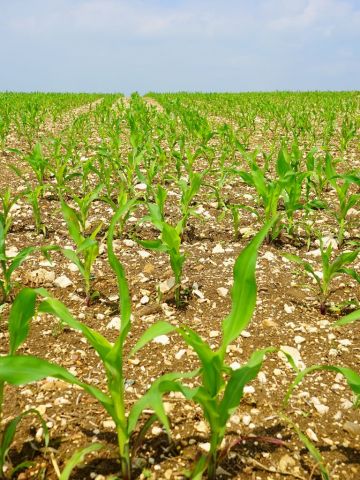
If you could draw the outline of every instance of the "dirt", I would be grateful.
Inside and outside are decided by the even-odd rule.
[[[134,231],[141,238],[155,238],[156,232],[149,226],[133,226],[145,213],[143,206],[136,210],[121,239],[116,240],[115,252],[125,268],[131,294],[133,319],[125,350],[126,403],[129,407],[145,392],[153,380],[165,372],[194,370],[198,365],[196,356],[175,333],[166,347],[151,342],[133,358],[128,358],[129,351],[149,325],[164,318],[175,324],[182,323],[195,329],[214,349],[221,340],[221,322],[231,310],[230,294],[233,266],[236,258],[260,224],[248,211],[242,212],[241,227],[249,230],[238,238],[234,238],[230,217],[218,221],[219,211],[205,190],[196,197],[196,206],[201,213],[190,219],[191,235],[182,243],[186,258],[182,285],[184,294],[182,308],[175,308],[171,292],[159,299],[158,284],[172,276],[167,255],[149,251],[144,259],[144,248],[131,241]],[[295,374],[285,359],[276,352],[268,355],[258,378],[252,382],[236,412],[231,416],[226,437],[227,450],[218,470],[218,478],[273,480],[281,478],[320,479],[319,471],[295,432],[281,415],[285,414],[312,438],[324,458],[333,480],[355,480],[360,478],[360,435],[349,432],[349,422],[359,425],[359,413],[352,406],[353,397],[343,378],[331,372],[317,372],[306,378],[296,390],[286,410],[282,406],[284,396]],[[316,285],[294,264],[285,259],[281,254],[292,252],[310,260],[319,268],[319,258],[311,255],[318,247],[313,238],[308,253],[304,237],[295,245],[285,237],[274,244],[264,244],[260,247],[256,274],[258,291],[256,312],[248,328],[228,349],[228,363],[244,364],[255,349],[271,346],[296,348],[306,366],[317,364],[335,364],[360,370],[360,322],[338,329],[331,328],[339,313],[320,313]],[[30,460],[34,464],[17,475],[18,479],[38,478],[55,479],[54,462],[61,469],[76,449],[97,441],[104,444],[105,448],[87,457],[84,465],[73,472],[71,479],[106,478],[119,473],[116,433],[101,405],[77,387],[47,379],[21,387],[5,387],[4,423],[24,410],[33,407],[41,412],[50,430],[52,455],[44,449],[38,420],[33,417],[24,418],[8,455],[13,465]],[[80,276],[60,253],[53,253],[51,266],[36,251],[14,275],[23,286],[45,286],[54,297],[64,302],[75,317],[101,333],[112,343],[117,337],[117,330],[106,327],[113,317],[119,317],[116,281],[107,261],[105,244],[96,263],[94,288],[100,292],[100,298],[87,305]],[[139,478],[180,479],[191,468],[201,452],[200,445],[208,441],[208,430],[200,408],[176,394],[164,396],[172,427],[171,440],[158,423],[154,424],[137,454],[135,473]],[[99,358],[79,334],[47,314],[33,320],[29,337],[19,353],[36,355],[63,366],[83,380],[105,391],[106,378]],[[59,202],[45,197],[40,204],[48,234],[46,239],[34,232],[30,207],[22,200],[18,201],[8,245],[20,248],[30,245],[71,245],[66,226],[59,212]],[[336,305],[346,300],[360,301],[360,286],[344,275],[334,281],[330,300]],[[21,185],[8,166],[15,156],[3,152],[0,161],[2,172],[0,188],[9,185],[16,191]],[[68,288],[56,288],[52,281],[45,285],[30,274],[40,268],[53,273],[55,278],[65,274],[72,282]],[[253,192],[236,181],[229,181],[224,188],[229,198],[252,202],[245,197]],[[315,223],[324,235],[334,235],[337,229],[333,220],[320,211],[314,213]],[[91,225],[111,218],[111,210],[98,200],[91,207]],[[0,354],[7,354],[7,318],[10,305],[4,304],[0,326]],[[177,218],[177,190],[170,184],[166,215],[170,222]],[[349,235],[359,239],[359,217]],[[148,103],[163,115],[163,111],[151,98]],[[149,296],[149,302],[143,306],[141,299]],[[149,413],[142,416],[142,423],[149,417]]]

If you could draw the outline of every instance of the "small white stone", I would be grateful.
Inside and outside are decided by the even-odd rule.
[[[73,283],[66,275],[61,275],[61,276],[56,278],[54,282],[54,285],[59,288],[66,288],[74,284]]]
[[[242,419],[242,423],[246,426],[248,426],[251,422],[251,416],[249,415],[243,415]]]
[[[205,298],[203,293],[198,289],[194,289],[196,290],[193,290],[193,292],[198,298],[203,299]]]
[[[267,378],[265,373],[263,372],[259,372],[258,376],[257,376],[259,383],[264,384],[267,382]]]
[[[200,443],[198,444],[199,448],[205,452],[209,452],[211,447],[209,442],[204,442],[206,443]]]
[[[273,261],[277,259],[276,258],[274,254],[272,252],[268,251],[260,258],[263,258],[269,261]]]
[[[140,257],[146,259],[144,258],[148,258],[152,255],[150,253],[144,250],[140,250],[138,253]]]
[[[252,336],[251,335],[250,332],[249,332],[245,330],[243,331],[242,331],[240,335],[244,338],[248,338]]]
[[[79,270],[77,266],[73,263],[71,263],[67,265],[68,270],[72,272],[77,272]]]
[[[212,253],[216,254],[220,254],[225,252],[224,251],[223,247],[219,244],[218,244],[212,249]]]
[[[168,345],[170,342],[170,340],[168,336],[166,335],[162,335],[155,337],[152,342],[163,345]]]
[[[140,183],[134,186],[136,187],[133,187],[137,190],[141,191],[145,191],[147,189],[147,185],[144,183]]]
[[[305,369],[305,365],[299,352],[298,349],[290,346],[281,346],[280,349],[284,351],[278,351],[278,355],[283,361],[287,362],[287,358],[283,352],[284,352],[291,356],[297,368],[301,370]],[[274,372],[275,374],[275,369]]]
[[[119,330],[120,328],[120,317],[113,317],[109,323],[106,326],[107,329],[115,329]]]
[[[288,314],[292,314],[295,310],[295,306],[286,304],[284,304],[284,311]]]
[[[106,420],[102,422],[102,424],[104,428],[114,429],[116,426],[115,422],[112,420]]]
[[[294,342],[298,345],[306,341],[306,339],[304,337],[300,336],[295,336],[294,338]]]
[[[104,314],[99,313],[97,314],[96,315],[96,319],[102,321],[100,320],[104,320],[105,316]]]
[[[170,277],[170,278],[160,283],[159,286],[160,292],[164,294],[170,291],[175,285],[175,277]]]
[[[253,394],[255,393],[255,389],[254,387],[250,385],[246,385],[244,388],[244,394]]]
[[[237,369],[241,368],[241,364],[239,362],[235,361],[230,364],[230,368],[233,370],[239,370]]]
[[[150,300],[148,295],[144,295],[140,300],[140,303],[143,305],[147,304],[148,302],[149,304],[149,300]]]
[[[226,297],[228,293],[228,289],[224,287],[219,287],[217,290],[218,295],[222,297]]]
[[[196,422],[194,426],[196,431],[200,433],[207,434],[209,431],[208,425],[203,421]]]
[[[136,244],[133,240],[129,239],[124,239],[123,241],[124,245],[128,247],[132,247],[136,245]]]
[[[183,357],[186,352],[186,349],[180,349],[175,355],[175,359],[179,360]]]
[[[310,428],[309,428],[306,430],[306,434],[310,439],[311,440],[315,442],[318,442],[319,441],[317,436],[315,432]]]
[[[159,426],[154,426],[151,431],[151,432],[154,436],[158,436],[163,433],[163,432],[162,428],[158,427]]]
[[[352,341],[348,339],[340,339],[342,340],[338,340],[338,343],[341,345],[347,347],[345,346],[349,346],[352,345]]]
[[[5,252],[6,257],[10,258],[14,258],[19,252],[19,250],[14,246],[7,248]]]
[[[212,338],[215,338],[219,336],[220,334],[220,332],[216,330],[211,330],[209,335],[211,339]]]

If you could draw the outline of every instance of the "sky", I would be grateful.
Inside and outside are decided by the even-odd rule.
[[[0,0],[0,90],[29,91],[120,92],[127,94],[132,92],[209,91],[338,90],[360,90],[360,0],[104,0]]]

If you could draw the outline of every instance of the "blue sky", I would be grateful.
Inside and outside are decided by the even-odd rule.
[[[109,92],[120,91],[127,94],[134,91],[232,91],[281,90],[360,90],[360,0],[86,0],[0,0],[0,53],[1,57],[0,90],[40,91],[94,91]]]

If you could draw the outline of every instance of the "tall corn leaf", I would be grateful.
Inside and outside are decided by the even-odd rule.
[[[230,313],[224,320],[222,326],[223,332],[222,353],[224,356],[227,346],[238,337],[242,330],[246,328],[253,314],[256,302],[256,295],[257,291],[256,286],[255,270],[257,257],[257,252],[260,246],[276,219],[275,219],[263,227],[260,231],[240,254],[234,266],[234,285],[232,291],[232,308]]]

